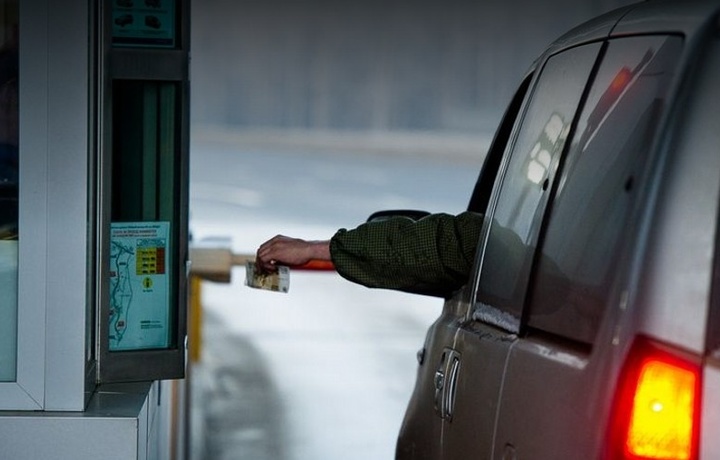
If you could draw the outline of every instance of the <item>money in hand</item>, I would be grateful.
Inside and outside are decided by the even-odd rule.
[[[285,266],[277,266],[277,272],[265,273],[258,270],[255,263],[248,261],[246,264],[246,285],[253,288],[273,291],[287,293],[289,288],[289,268]]]

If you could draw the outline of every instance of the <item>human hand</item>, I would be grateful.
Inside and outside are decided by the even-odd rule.
[[[330,261],[329,241],[311,241],[289,237],[281,235],[277,235],[264,243],[258,249],[256,255],[256,265],[262,272],[273,272],[277,270],[276,265],[280,265],[297,266],[306,264],[312,260]]]

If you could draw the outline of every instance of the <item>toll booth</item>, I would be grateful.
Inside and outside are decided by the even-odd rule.
[[[184,459],[187,451],[186,380],[188,280],[189,36],[190,0],[0,0],[0,457],[16,459]]]

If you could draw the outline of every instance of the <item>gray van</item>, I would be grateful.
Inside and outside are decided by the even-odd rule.
[[[648,1],[610,12],[575,29],[555,41],[531,67],[505,113],[480,173],[468,210],[486,215],[473,273],[467,286],[447,297],[441,315],[431,327],[419,355],[418,377],[397,442],[396,459],[530,459],[534,460],[639,459],[720,459],[720,236],[718,224],[720,196],[720,1]]]

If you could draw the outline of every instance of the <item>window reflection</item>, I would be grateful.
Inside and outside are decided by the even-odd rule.
[[[16,377],[17,333],[17,283],[18,251],[17,247],[18,233],[18,184],[19,180],[18,155],[18,27],[17,0],[0,0],[0,294],[0,361],[0,381],[14,381]]]
[[[564,122],[563,118],[559,113],[554,113],[547,122],[537,142],[533,147],[530,152],[528,161],[527,178],[535,184],[540,184],[547,178],[554,152],[558,152],[562,149],[570,127],[569,123]]]
[[[679,37],[650,36],[624,39],[611,43],[590,92],[573,141],[564,164],[560,188],[553,204],[542,250],[528,324],[532,327],[589,344],[593,342],[605,309],[610,302],[624,237],[628,236],[631,227],[636,191],[642,184],[645,164],[668,89],[674,77],[674,70],[683,42]]]
[[[494,215],[484,258],[477,299],[481,309],[500,309],[519,324],[531,265],[537,231],[547,198],[554,169],[565,146],[573,119],[590,73],[600,50],[600,44],[592,44],[567,51],[550,59],[543,70],[514,145]]]

